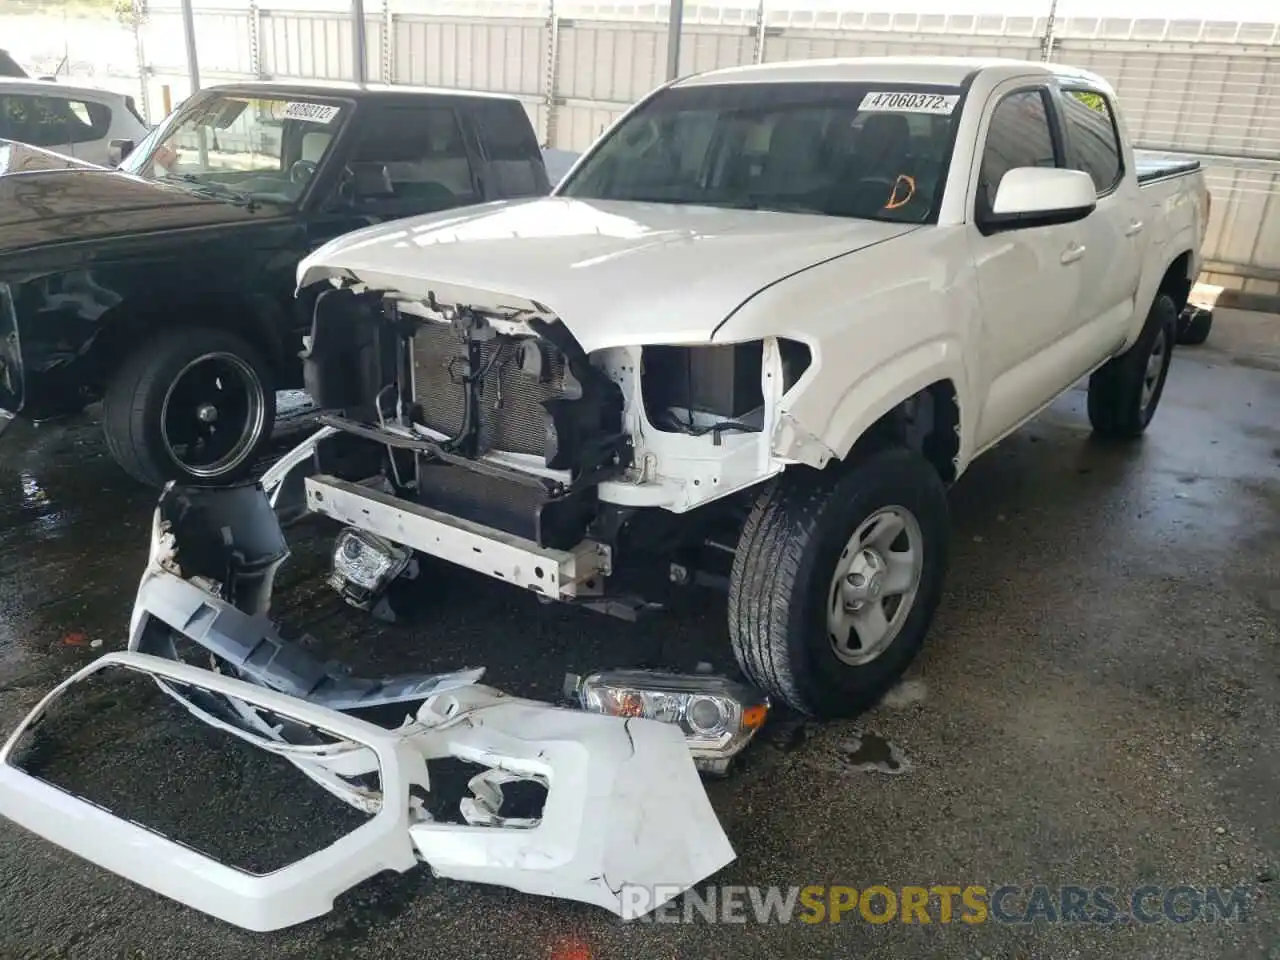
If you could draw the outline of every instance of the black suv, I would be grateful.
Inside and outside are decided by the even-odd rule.
[[[194,95],[140,144],[116,143],[122,161],[117,171],[78,165],[52,154],[7,165],[22,172],[0,176],[0,431],[12,412],[36,420],[73,412],[103,398],[105,431],[111,455],[136,479],[158,486],[170,479],[208,483],[228,481],[248,469],[273,428],[276,390],[303,386],[300,353],[313,305],[295,296],[295,270],[301,258],[332,238],[381,221],[506,198],[547,194],[550,187],[536,136],[522,103],[507,97],[408,87],[264,83],[217,86]],[[34,153],[33,148],[0,142],[0,151]]]

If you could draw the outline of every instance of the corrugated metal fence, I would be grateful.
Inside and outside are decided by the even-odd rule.
[[[758,62],[817,57],[873,55],[990,55],[1040,60],[1041,56],[1094,69],[1115,84],[1135,140],[1142,147],[1197,155],[1205,162],[1215,204],[1205,254],[1218,278],[1228,286],[1266,294],[1280,293],[1280,24],[1059,17],[1051,23],[1047,0],[1044,16],[876,13],[772,7],[686,6],[680,53],[681,73]],[[581,151],[635,100],[663,81],[667,56],[666,4],[573,3],[558,0],[366,0],[368,79],[507,92],[522,99],[546,145]],[[343,0],[308,0],[306,10],[255,0],[240,0],[237,6],[198,8],[196,25],[203,82],[232,78],[352,78],[351,23]],[[184,47],[177,0],[150,0],[138,29],[144,93],[152,116],[158,116],[160,85],[170,84],[176,99],[186,94]]]

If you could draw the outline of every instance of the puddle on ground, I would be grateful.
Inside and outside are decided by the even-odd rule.
[[[911,761],[898,746],[880,735],[867,731],[854,734],[837,748],[841,767],[854,772],[876,772],[893,775],[903,774],[911,769]]]

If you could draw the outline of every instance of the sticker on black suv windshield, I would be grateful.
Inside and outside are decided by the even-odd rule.
[[[299,102],[289,102],[285,109],[283,119],[289,119],[307,121],[324,124],[330,123],[337,115],[340,108],[334,105],[319,104]]]
[[[865,94],[860,105],[860,111],[877,112],[919,113],[938,115],[951,115],[959,102],[959,94],[948,95],[912,92],[879,91]]]

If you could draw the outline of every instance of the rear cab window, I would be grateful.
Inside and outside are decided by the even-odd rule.
[[[487,166],[487,178],[493,193],[500,197],[516,197],[544,195],[551,191],[542,156],[529,116],[520,102],[495,98],[472,101],[465,108],[474,123],[480,148]]]
[[[403,215],[447,209],[480,201],[471,156],[456,110],[448,103],[425,106],[401,105],[380,105],[366,109],[348,164],[354,188],[354,198],[359,209],[389,215]]]
[[[1100,196],[1110,193],[1119,185],[1124,173],[1121,144],[1112,106],[1105,95],[1092,90],[1065,88],[1060,99],[1065,122],[1069,151],[1069,165],[1090,175]]]

